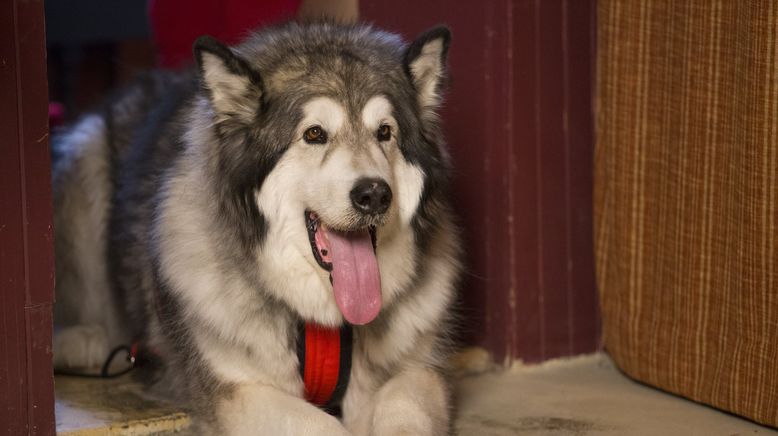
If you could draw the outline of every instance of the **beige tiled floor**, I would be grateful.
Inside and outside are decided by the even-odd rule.
[[[521,367],[463,377],[457,383],[459,411],[456,427],[461,435],[493,436],[516,435],[657,435],[667,436],[707,435],[778,435],[776,431],[641,385],[630,380],[617,371],[605,355],[599,354],[549,362],[539,366]],[[146,397],[138,386],[125,379],[103,380],[56,377],[58,434],[71,435],[128,435],[185,433],[190,419],[173,406]]]
[[[458,384],[460,416],[457,424],[460,434],[486,436],[521,435],[609,435],[693,436],[778,435],[778,432],[742,419],[645,386],[630,380],[618,371],[607,356],[598,354],[548,362],[539,366],[517,367],[501,372],[463,378]]]

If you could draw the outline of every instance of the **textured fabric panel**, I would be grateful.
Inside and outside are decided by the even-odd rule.
[[[659,388],[778,427],[778,277],[776,192],[778,188],[778,2],[734,0],[676,1],[600,0],[598,15],[597,142],[595,152],[595,227],[597,272],[603,310],[604,344],[620,367],[635,378]]]

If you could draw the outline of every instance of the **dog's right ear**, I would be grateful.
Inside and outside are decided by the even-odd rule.
[[[246,61],[236,54],[228,47],[210,36],[201,36],[194,43],[193,50],[200,74],[201,82],[208,92],[211,104],[220,120],[225,120],[235,116],[241,121],[248,123],[252,121],[260,109],[262,93],[262,81],[260,75]]]
[[[451,38],[451,31],[445,26],[437,26],[420,35],[407,49],[405,55],[404,66],[406,73],[411,79],[417,91],[420,105],[424,114],[434,114],[440,104],[441,96],[441,88],[447,74],[447,64],[446,60]]]

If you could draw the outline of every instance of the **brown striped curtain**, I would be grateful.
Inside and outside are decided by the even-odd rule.
[[[597,271],[603,314],[604,341],[607,350],[626,374],[656,387],[774,426],[778,426],[778,214],[776,207],[778,184],[778,1],[714,0],[600,0],[598,13],[597,140],[595,155],[595,220]]]

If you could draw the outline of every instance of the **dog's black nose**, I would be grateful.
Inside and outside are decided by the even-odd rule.
[[[392,193],[390,187],[384,180],[376,178],[364,178],[357,181],[350,193],[353,206],[360,212],[364,214],[374,215],[383,213],[389,208],[392,198]]]

